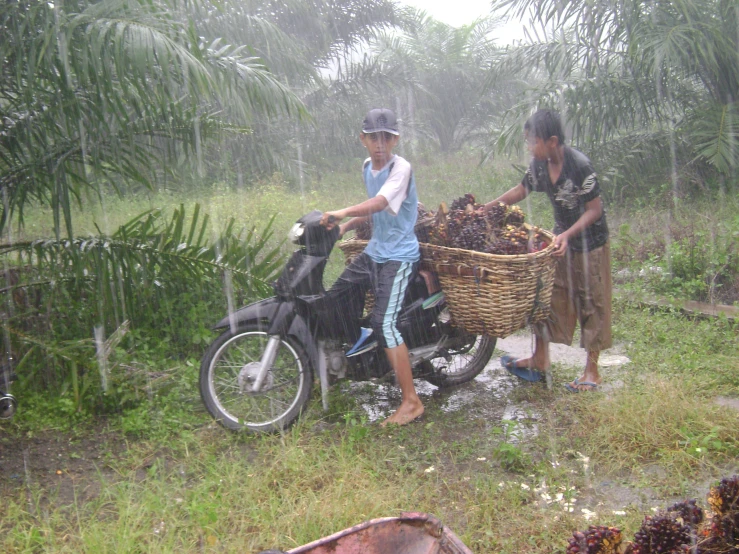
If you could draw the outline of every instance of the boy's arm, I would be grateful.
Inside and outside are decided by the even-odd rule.
[[[521,183],[518,184],[494,200],[485,204],[484,209],[486,212],[492,209],[497,203],[501,202],[507,205],[512,205],[524,199],[528,196],[529,192]]]
[[[597,221],[601,216],[603,212],[603,207],[601,197],[597,196],[585,204],[585,210],[577,221],[568,229],[555,237],[554,242],[555,249],[554,254],[558,256],[564,255],[567,250],[569,238],[583,232],[588,227]]]
[[[340,233],[340,237],[341,237],[348,232],[356,228],[367,221],[368,221],[370,216],[363,216],[361,217],[355,217],[351,219],[345,223],[339,225]]]
[[[332,229],[334,225],[338,224],[344,219],[348,217],[367,217],[383,210],[388,206],[388,201],[384,196],[378,195],[363,202],[357,205],[352,206],[336,211],[324,212],[320,223],[328,229]],[[331,216],[335,221],[328,222]]]

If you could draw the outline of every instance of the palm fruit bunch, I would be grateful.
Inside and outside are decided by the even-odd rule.
[[[496,228],[503,228],[506,224],[506,220],[510,211],[510,207],[502,202],[498,202],[491,207],[487,215],[488,219],[492,225]]]
[[[621,530],[615,527],[599,526],[589,526],[586,531],[577,531],[573,533],[573,537],[569,539],[569,544],[566,550],[566,554],[618,554],[622,539]]]
[[[477,204],[473,195],[468,193],[462,197],[455,199],[449,209],[445,203],[441,204],[437,213],[434,226],[429,235],[429,241],[434,244],[449,247],[480,251],[485,248],[492,230],[486,220],[482,205]]]
[[[680,522],[674,513],[661,513],[654,516],[646,516],[640,529],[635,534],[631,552],[635,554],[675,554],[688,552],[692,547],[694,541],[689,527]]]
[[[739,474],[732,477],[725,478],[716,486],[711,488],[708,497],[708,502],[714,513],[707,531],[708,537],[705,543],[701,545],[701,552],[718,552],[734,554],[739,554]]]
[[[675,503],[667,508],[666,511],[675,515],[679,520],[681,519],[683,524],[693,529],[699,526],[704,520],[704,512],[702,508],[696,504],[696,499],[691,499]]]
[[[511,225],[518,226],[523,225],[525,219],[525,215],[522,209],[518,206],[509,206],[507,211],[505,223]]]
[[[468,203],[464,209],[452,209],[447,219],[449,236],[448,241],[451,247],[469,250],[480,251],[484,251],[488,244],[493,230],[487,221],[485,215],[482,210],[473,203]]]
[[[718,486],[711,488],[708,497],[708,502],[715,513],[722,516],[727,515],[739,515],[739,474],[734,476],[725,478],[721,480]]]
[[[486,212],[483,205],[477,203],[474,195],[468,193],[452,201],[450,209],[446,204],[442,203],[436,216],[434,225],[429,234],[429,242],[437,245],[494,254],[515,255],[525,254],[543,249],[547,244],[544,236],[539,229],[533,228],[529,229],[524,226],[525,214],[518,206],[508,206],[502,203],[495,204]]]
[[[467,193],[463,196],[458,198],[453,201],[450,208],[452,211],[459,210],[466,210],[469,205],[474,209],[480,207],[476,202],[474,195],[470,193]]]
[[[508,254],[512,255],[519,254],[526,254],[529,250],[530,233],[524,227],[516,227],[512,225],[507,225],[497,237],[495,241],[491,243],[485,251],[494,254]]]
[[[355,228],[355,237],[360,240],[370,240],[372,235],[372,230],[371,219],[367,219]]]
[[[434,227],[435,215],[433,211],[426,210],[422,203],[418,203],[418,215],[416,224],[414,229],[418,242],[428,243],[430,240],[430,234],[433,227]]]

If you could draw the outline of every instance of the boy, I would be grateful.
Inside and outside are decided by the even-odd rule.
[[[564,386],[571,392],[594,391],[602,383],[597,364],[600,351],[611,346],[611,287],[610,254],[605,213],[600,195],[600,187],[590,161],[584,154],[564,144],[564,136],[558,113],[540,109],[529,118],[524,127],[525,140],[533,159],[521,182],[484,207],[487,211],[497,202],[512,204],[523,200],[531,191],[546,192],[554,209],[555,223],[554,253],[557,258],[549,319],[535,325],[535,351],[529,359],[517,359],[507,356],[501,357],[501,363],[507,370],[521,378],[531,381],[541,380],[550,367],[549,342],[571,344],[576,323],[580,322],[581,334],[580,346],[587,351],[587,362],[582,376]]]
[[[414,228],[417,219],[418,203],[415,184],[410,164],[404,159],[391,153],[400,138],[395,114],[390,109],[371,109],[364,119],[360,139],[370,156],[363,164],[363,178],[369,199],[357,205],[324,213],[321,223],[329,229],[347,217],[353,218],[339,226],[340,236],[371,219],[372,236],[364,252],[355,258],[332,287],[330,293],[342,299],[343,312],[349,321],[358,321],[365,291],[371,289],[376,301],[370,318],[372,331],[365,330],[348,354],[357,353],[374,338],[383,346],[401,389],[402,401],[397,411],[385,420],[382,425],[393,424],[404,425],[421,416],[425,410],[415,391],[408,350],[396,326],[407,286],[414,274],[420,255]]]

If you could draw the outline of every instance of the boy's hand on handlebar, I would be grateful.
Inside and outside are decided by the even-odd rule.
[[[339,224],[345,217],[343,213],[343,209],[338,211],[328,212],[324,212],[321,219],[320,224],[330,230],[335,226]]]

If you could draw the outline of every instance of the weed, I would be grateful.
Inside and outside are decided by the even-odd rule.
[[[520,442],[522,433],[518,428],[520,424],[515,421],[502,419],[501,422],[501,427],[493,427],[491,433],[495,436],[500,437],[500,442],[493,448],[493,456],[501,465],[505,470],[516,472],[521,472],[530,467],[531,461],[529,457],[520,447],[512,442]]]

